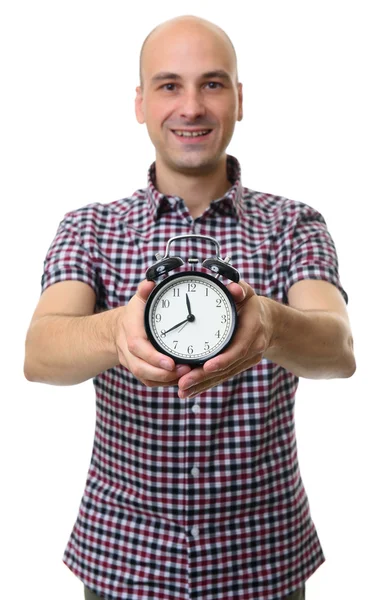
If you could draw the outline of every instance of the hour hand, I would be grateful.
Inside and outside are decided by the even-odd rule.
[[[186,292],[186,301],[188,312],[188,316],[191,316],[192,315],[190,302],[188,294]]]

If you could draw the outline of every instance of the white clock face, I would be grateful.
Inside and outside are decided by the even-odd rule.
[[[147,319],[150,336],[156,347],[175,358],[186,361],[203,362],[221,351],[230,341],[234,331],[236,320],[234,305],[220,282],[210,276],[201,276],[192,273],[184,275],[176,275],[163,282],[158,289],[154,290],[153,297],[149,302]]]

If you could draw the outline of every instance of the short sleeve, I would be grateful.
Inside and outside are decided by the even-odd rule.
[[[291,286],[297,282],[306,279],[323,280],[331,283],[337,287],[341,293],[347,305],[348,302],[348,296],[341,284],[339,273],[338,258],[334,242],[327,228],[326,223],[322,215],[310,207],[306,206],[301,212],[293,233],[291,257],[289,268],[285,284],[285,290],[286,296]]]
[[[94,262],[89,251],[85,246],[81,238],[80,231],[74,226],[72,217],[67,215],[60,224],[55,237],[49,249],[44,262],[44,269],[41,282],[41,290],[42,292],[51,285],[60,282],[68,280],[74,280],[83,282],[92,287],[96,294],[99,298],[99,283],[97,273]]]

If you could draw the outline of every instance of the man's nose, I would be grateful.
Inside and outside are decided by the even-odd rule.
[[[180,109],[181,116],[185,118],[194,120],[196,118],[205,114],[205,107],[201,91],[199,90],[186,90],[182,96],[182,100],[181,104]]]

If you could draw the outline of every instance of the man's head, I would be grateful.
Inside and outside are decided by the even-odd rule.
[[[143,45],[140,58],[140,85],[137,89],[136,114],[139,123],[146,123],[151,140],[155,147],[157,163],[164,164],[173,171],[192,174],[201,174],[213,171],[223,158],[233,133],[236,121],[242,119],[242,84],[238,83],[236,54],[229,38],[219,27],[205,20],[191,16],[176,18],[161,24],[150,33]],[[200,134],[204,132],[208,133],[190,138],[191,132]]]

